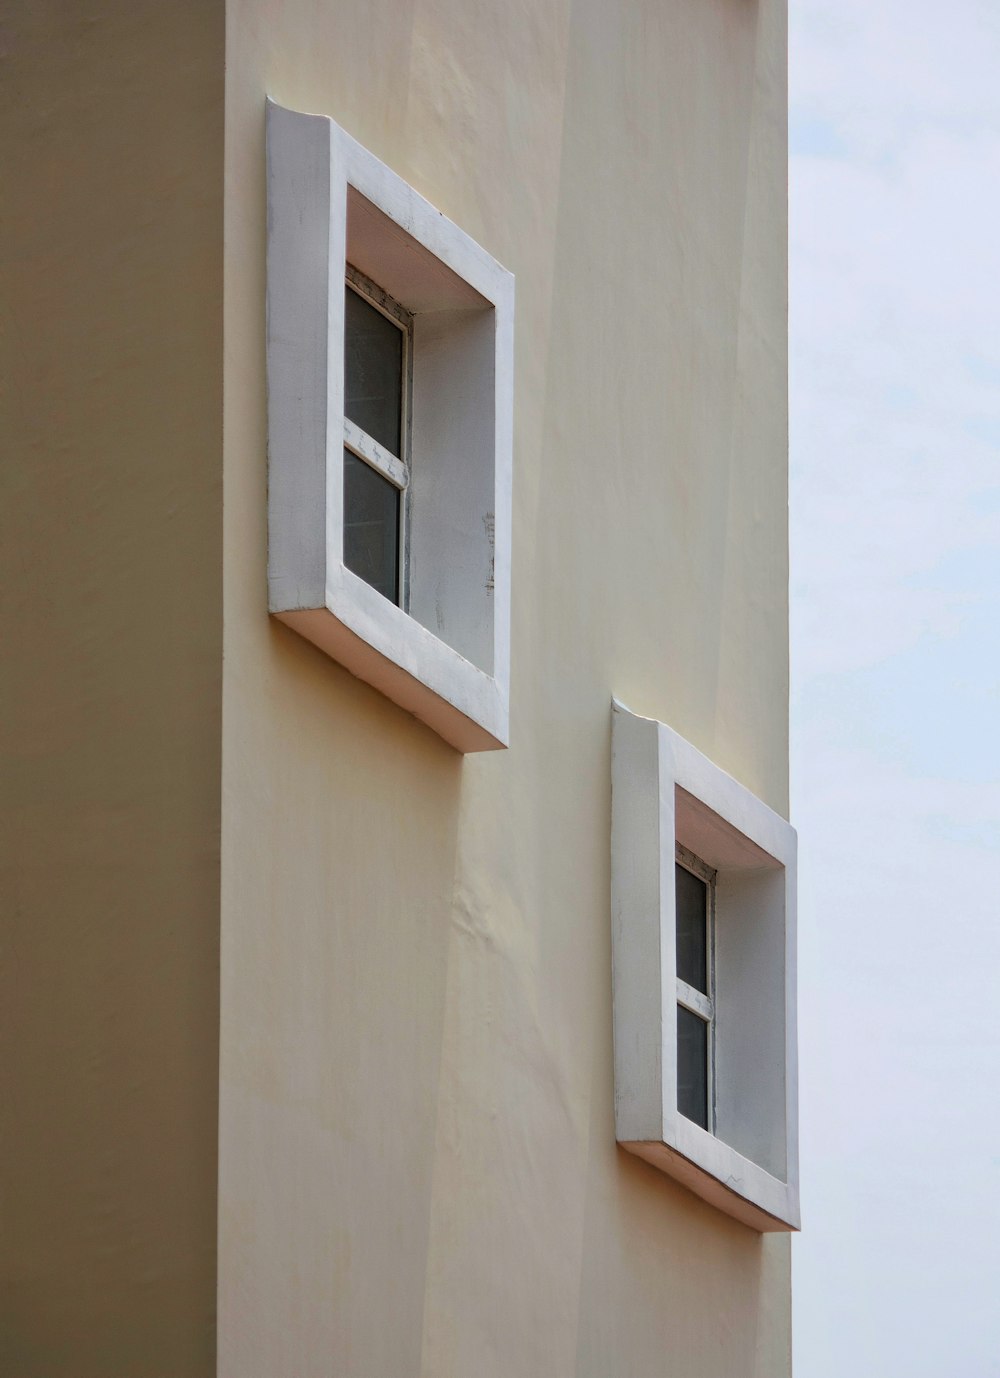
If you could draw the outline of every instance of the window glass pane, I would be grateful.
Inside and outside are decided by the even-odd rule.
[[[680,865],[675,863],[676,913],[676,948],[677,976],[704,994],[708,995],[707,884]]]
[[[401,414],[403,355],[403,331],[349,287],[345,289],[345,415],[393,455],[401,456]]]
[[[677,1008],[678,1088],[678,1110],[703,1128],[708,1129],[708,1024],[679,1004]]]
[[[400,492],[380,474],[344,448],[344,564],[393,602],[398,602],[398,571]]]

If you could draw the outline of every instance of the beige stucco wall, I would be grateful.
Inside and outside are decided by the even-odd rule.
[[[0,899],[2,954],[0,1373],[17,1378],[185,1378],[214,1373],[221,709],[223,8],[210,0],[93,0],[84,7],[55,0],[15,0],[4,5],[0,46],[0,128],[3,146],[0,534]]]
[[[528,5],[440,0],[229,0],[226,131],[225,621],[219,1294],[220,1374],[436,1378],[779,1377],[790,1370],[788,1238],[756,1236],[615,1147],[613,1131],[609,890],[610,695],[668,722],[779,810],[786,809],[785,50],[783,0],[544,0]],[[513,270],[517,281],[512,748],[466,759],[265,614],[264,93],[288,106],[330,114]]]

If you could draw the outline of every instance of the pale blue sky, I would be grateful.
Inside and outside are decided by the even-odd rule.
[[[800,831],[800,1002],[803,1235],[794,1242],[795,1378],[1000,1378],[1000,87],[1000,0],[791,0],[791,433],[793,817]]]

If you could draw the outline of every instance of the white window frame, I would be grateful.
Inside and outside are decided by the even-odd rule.
[[[406,611],[409,603],[408,535],[410,474],[413,316],[363,273],[348,262],[345,274],[345,290],[352,290],[400,331],[403,343],[401,365],[400,394],[401,414],[400,418],[401,456],[395,456],[344,414],[343,421],[343,443],[354,455],[393,485],[401,493],[398,544],[397,605]]]
[[[616,700],[612,715],[612,943],[614,982],[615,1096],[616,1136],[621,1146],[650,1162],[719,1209],[761,1232],[799,1229],[796,1003],[796,836],[791,825],[664,723],[635,715]],[[712,1005],[715,1028],[713,1071],[714,1126],[708,1131],[679,1113],[677,1101],[676,859],[679,845],[716,873]]]
[[[717,872],[679,842],[675,846],[675,863],[691,873],[706,885],[706,937],[707,995],[701,992],[678,976],[675,981],[676,1003],[695,1015],[707,1025],[707,1085],[706,1089],[708,1130],[714,1133],[715,1121],[715,947],[716,887]]]
[[[513,278],[488,253],[326,116],[300,114],[267,102],[267,363],[268,367],[269,611],[464,752],[505,748],[509,737],[511,486],[513,406]],[[346,425],[343,413],[344,286],[349,264],[412,316],[410,450],[405,470]],[[343,449],[344,444],[407,491],[402,606],[395,605],[343,565]]]

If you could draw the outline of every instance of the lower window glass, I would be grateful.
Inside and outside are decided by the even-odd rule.
[[[344,453],[344,565],[393,602],[398,603],[400,492],[395,486],[345,448]]]
[[[677,1069],[678,1111],[703,1128],[708,1129],[708,1024],[685,1007],[677,1005],[677,1035],[678,1065]]]

